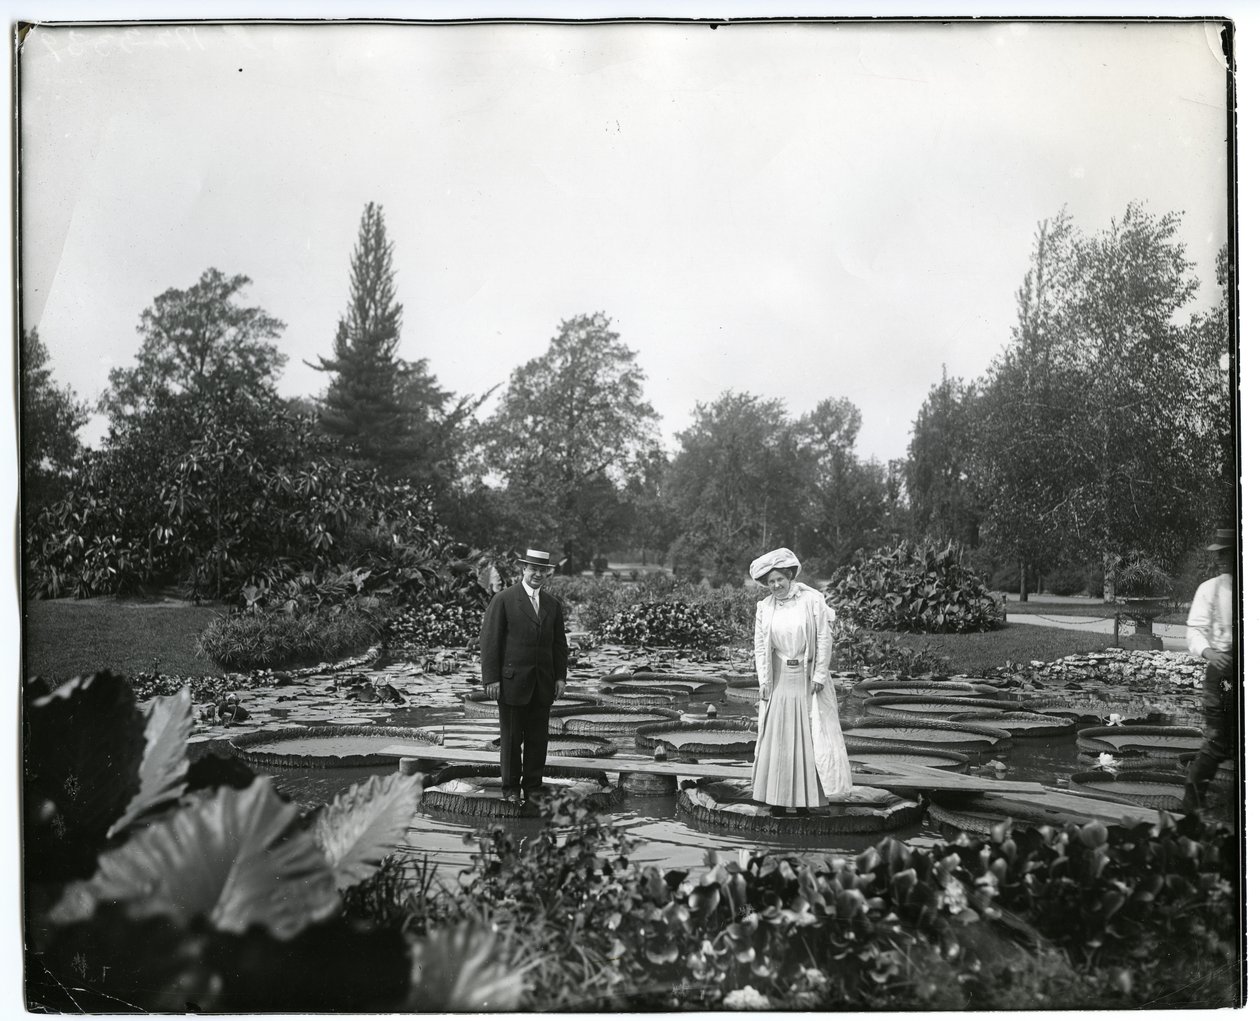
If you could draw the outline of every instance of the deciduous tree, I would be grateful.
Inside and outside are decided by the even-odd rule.
[[[21,376],[20,423],[23,504],[28,516],[61,494],[81,447],[78,432],[88,419],[87,407],[68,386],[59,387],[53,378],[47,351],[36,330],[22,331],[20,367]]]
[[[205,394],[219,386],[247,396],[270,390],[286,358],[271,341],[279,337],[285,324],[257,307],[245,307],[237,301],[239,293],[252,282],[245,275],[228,276],[210,267],[190,289],[170,288],[154,299],[153,304],[142,312],[137,329],[143,340],[134,366],[114,368],[109,375],[110,385],[100,404],[114,420],[149,409],[160,395],[186,393]]]
[[[545,354],[515,369],[497,409],[486,425],[486,465],[504,480],[511,501],[531,523],[533,534],[591,549],[622,539],[607,513],[610,485],[618,489],[633,470],[637,456],[656,447],[658,414],[643,396],[644,375],[632,350],[622,342],[604,313],[578,315],[561,323]],[[587,494],[601,492],[600,509],[593,506]]]

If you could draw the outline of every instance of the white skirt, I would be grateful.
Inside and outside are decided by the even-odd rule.
[[[777,655],[771,655],[773,678],[770,700],[763,715],[753,766],[753,799],[770,805],[786,807],[821,807],[827,804],[817,768],[810,713],[811,686],[803,665],[790,666]]]

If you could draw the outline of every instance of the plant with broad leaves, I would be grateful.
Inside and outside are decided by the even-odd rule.
[[[961,550],[951,542],[940,548],[927,543],[912,548],[904,541],[894,548],[882,548],[870,554],[859,552],[853,565],[836,572],[827,588],[827,598],[839,617],[867,629],[935,633],[988,631],[1001,625],[1001,610],[986,591],[980,577],[963,563]]]
[[[422,985],[411,984],[417,962],[442,960],[432,946],[409,948],[399,929],[367,929],[342,917],[342,892],[373,876],[410,826],[418,798],[420,778],[396,775],[353,786],[317,815],[312,826],[262,778],[210,756],[189,767],[186,742],[192,727],[190,692],[155,698],[142,714],[125,679],[102,672],[51,689],[36,679],[24,691],[24,760],[28,789],[25,843],[30,934],[28,1001],[47,1009],[160,1011],[399,1010],[513,1009],[519,987],[488,954],[481,930],[465,932],[465,944],[475,951],[453,984],[440,984],[441,964],[429,966]]]

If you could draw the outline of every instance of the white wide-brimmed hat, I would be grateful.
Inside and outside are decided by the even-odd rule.
[[[517,558],[518,563],[528,564],[540,567],[552,567],[549,552],[532,549],[527,549],[524,555]]]
[[[783,570],[792,569],[797,573],[801,567],[800,562],[794,553],[789,549],[785,547],[768,552],[757,558],[751,563],[749,571],[750,575],[754,581],[758,581],[772,570],[779,569]]]

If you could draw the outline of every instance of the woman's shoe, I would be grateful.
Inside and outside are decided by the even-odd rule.
[[[778,817],[786,816],[787,810],[785,806],[772,805],[769,810],[771,816]]]
[[[807,807],[800,807],[796,809],[797,815],[808,816],[814,813]]]

